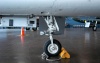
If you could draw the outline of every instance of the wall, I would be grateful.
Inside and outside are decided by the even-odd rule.
[[[2,17],[1,21],[1,25],[4,26],[9,26],[9,19],[13,19],[13,26],[17,27],[16,26],[22,27],[23,26],[28,26],[27,22],[28,24],[28,20],[27,17]]]

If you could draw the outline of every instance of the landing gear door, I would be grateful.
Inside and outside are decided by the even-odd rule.
[[[63,17],[55,16],[55,18],[59,28],[59,31],[54,32],[54,35],[57,35],[64,34],[65,22],[65,17]],[[44,17],[39,17],[39,26],[40,34],[42,32],[46,32],[48,29],[47,23],[45,21]]]

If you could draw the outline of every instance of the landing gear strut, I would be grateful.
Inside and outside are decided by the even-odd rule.
[[[48,30],[46,32],[48,33],[50,40],[45,43],[44,48],[44,53],[42,54],[45,58],[45,55],[47,57],[51,57],[58,56],[60,54],[62,46],[61,45],[59,41],[55,39],[53,39],[53,36],[54,32],[59,31],[59,29],[58,25],[54,16],[46,16],[48,17],[44,17],[44,19],[48,27]]]

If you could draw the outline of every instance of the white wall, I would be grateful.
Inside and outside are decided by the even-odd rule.
[[[13,26],[22,26],[20,27],[24,26],[28,26],[27,22],[28,24],[28,20],[27,17],[2,17],[1,21],[1,25],[4,26],[9,26],[9,19],[13,19]]]

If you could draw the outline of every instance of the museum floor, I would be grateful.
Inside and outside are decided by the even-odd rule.
[[[71,58],[69,59],[62,59],[58,61],[52,61],[54,62],[48,61],[44,61],[46,60],[41,59],[41,55],[43,52],[43,46],[46,41],[49,40],[48,36],[41,36],[39,35],[39,31],[25,31],[25,36],[23,37],[20,36],[20,30],[10,30],[0,29],[0,63],[100,63],[100,29],[99,29],[96,31],[95,32],[90,29],[78,28],[66,28],[63,35],[55,35],[54,38],[60,41],[63,47],[68,51],[71,56]]]

